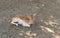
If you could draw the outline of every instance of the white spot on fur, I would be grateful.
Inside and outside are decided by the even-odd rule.
[[[30,25],[21,19],[19,18],[16,18],[12,19],[11,23],[16,25],[17,26],[19,25],[17,24],[22,24],[22,26],[29,27],[30,27]],[[14,23],[14,22],[18,22],[19,23]]]

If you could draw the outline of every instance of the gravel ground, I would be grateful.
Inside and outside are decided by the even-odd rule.
[[[59,14],[60,10],[60,0],[0,0],[0,38],[60,38],[60,12]],[[25,14],[30,15],[34,13],[36,13],[38,14],[34,17],[36,18],[35,23],[32,27],[28,28],[20,26],[18,27],[11,25],[9,21],[10,21],[11,17],[17,14]]]

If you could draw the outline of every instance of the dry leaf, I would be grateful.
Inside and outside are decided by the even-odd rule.
[[[23,33],[18,34],[21,36],[23,36]]]
[[[37,34],[35,33],[30,34],[33,36],[37,36]]]
[[[31,31],[27,31],[26,34],[27,36],[31,36]]]
[[[54,31],[49,28],[45,27],[45,28],[48,32],[55,33]]]

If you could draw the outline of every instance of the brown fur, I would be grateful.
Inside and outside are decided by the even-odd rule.
[[[13,17],[12,19],[16,18],[16,17],[21,19],[28,23],[33,24],[34,24],[35,19],[34,16],[35,15],[23,15],[19,14],[21,15],[18,14],[14,16]]]

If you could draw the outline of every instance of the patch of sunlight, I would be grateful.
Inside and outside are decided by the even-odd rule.
[[[37,36],[37,34],[33,32],[29,31],[27,31],[26,34],[28,36],[32,36],[30,37],[34,36]]]
[[[43,22],[47,25],[49,25],[49,23],[47,22]]]
[[[45,27],[45,28],[48,32],[55,33],[52,29]]]
[[[21,36],[25,35],[23,33],[19,33],[20,37]]]
[[[56,34],[52,34],[53,37],[56,38],[60,38],[60,35],[59,35],[55,33]]]
[[[55,33],[52,29],[42,26],[41,27],[41,28],[46,30],[48,32]]]
[[[27,31],[26,34],[28,36],[32,35],[31,34],[31,31]]]
[[[47,25],[52,25],[50,26],[59,25],[57,22],[54,22],[50,20],[47,22],[43,22]]]
[[[49,22],[49,25],[53,25],[51,26],[56,25],[60,25],[57,23],[49,20],[48,24]]]
[[[60,36],[56,36],[53,38],[60,38]]]

